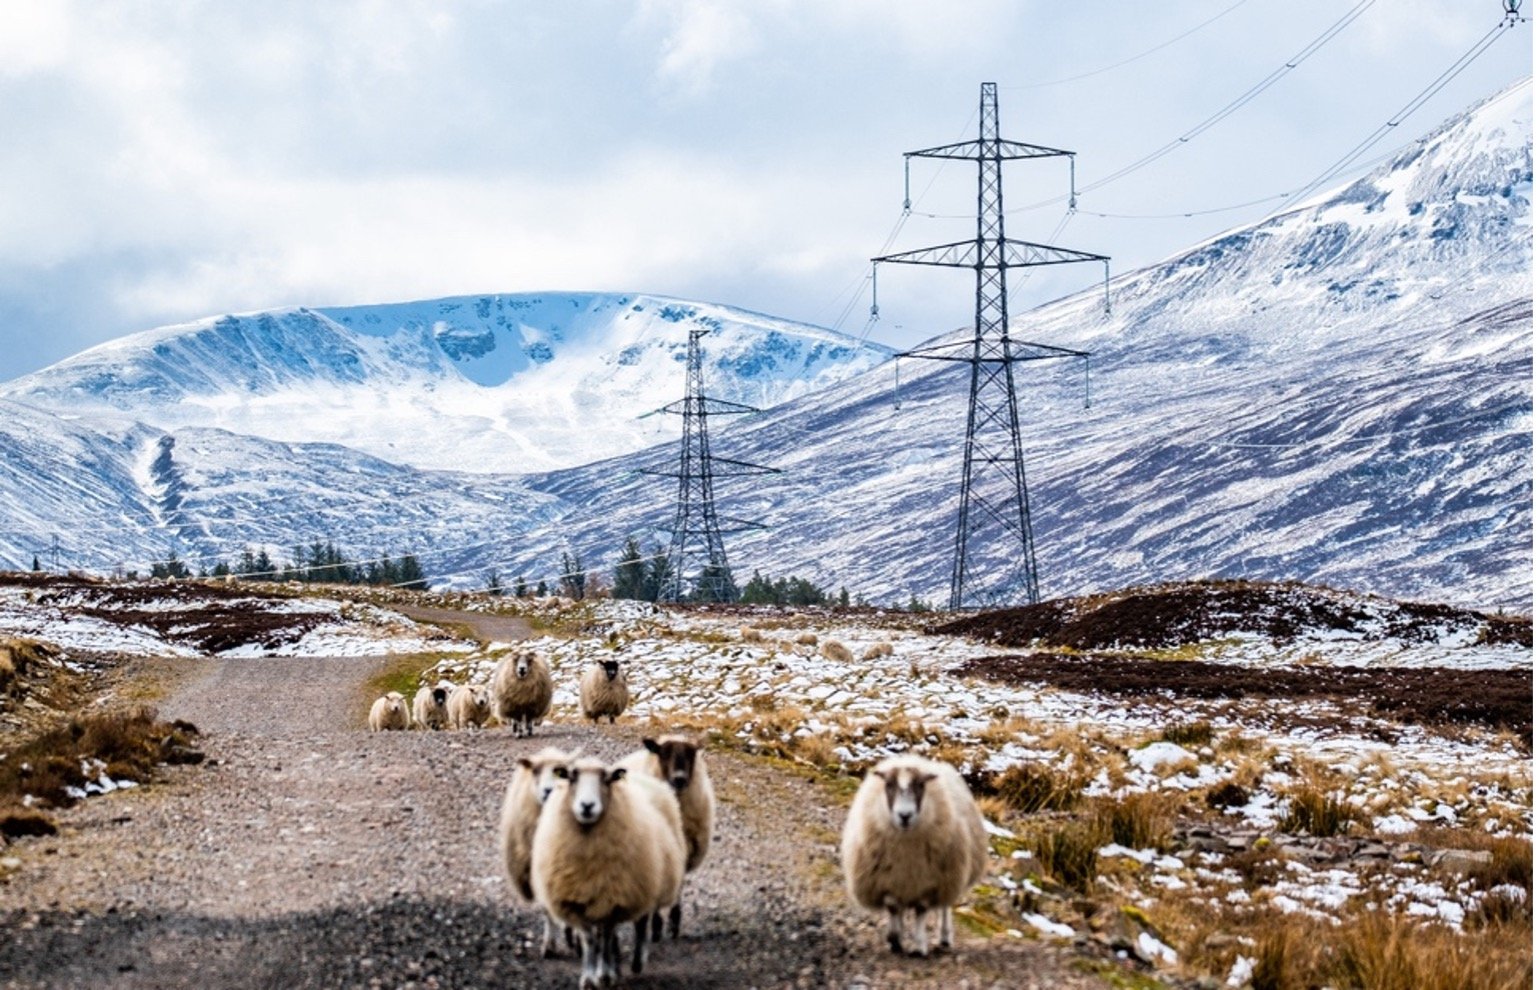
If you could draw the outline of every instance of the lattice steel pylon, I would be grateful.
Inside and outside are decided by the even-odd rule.
[[[712,455],[707,424],[710,415],[731,415],[757,412],[757,408],[707,396],[703,390],[703,362],[699,339],[710,331],[705,328],[689,329],[685,398],[658,409],[684,417],[679,465],[675,472],[646,471],[678,479],[677,500],[663,579],[658,588],[659,602],[693,601],[730,602],[738,596],[724,548],[722,532],[737,532],[761,527],[755,522],[725,517],[729,527],[722,530],[715,505],[714,484],[715,477],[778,473],[777,469]]]
[[[973,268],[976,273],[975,324],[973,338],[906,351],[903,356],[971,364],[969,404],[949,600],[950,609],[1039,600],[1039,582],[1013,372],[1014,363],[1062,357],[1089,357],[1088,352],[1011,339],[1008,320],[1007,273],[1010,269],[1094,261],[1105,263],[1106,292],[1109,257],[1008,238],[1004,234],[1002,161],[1073,156],[1073,152],[1005,140],[999,137],[996,83],[981,84],[979,139],[905,153],[909,165],[912,157],[970,160],[978,162],[977,232],[975,239],[878,257],[873,262]],[[972,561],[989,528],[1002,531],[1004,557],[1013,561],[1002,580],[982,585]],[[1075,207],[1075,191],[1068,203]]]

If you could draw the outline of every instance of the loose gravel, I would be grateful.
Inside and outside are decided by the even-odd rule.
[[[546,723],[532,741],[515,739],[507,731],[370,733],[363,727],[363,685],[390,659],[351,658],[203,660],[161,707],[162,715],[197,723],[208,759],[202,766],[171,768],[163,783],[93,799],[64,814],[61,836],[25,840],[5,852],[19,861],[0,884],[0,987],[423,987],[574,987],[578,968],[571,959],[539,958],[540,917],[514,900],[498,865],[493,833],[502,791],[517,756],[551,743],[613,758],[637,745],[634,729]],[[884,948],[882,924],[849,908],[841,892],[835,848],[843,813],[823,784],[725,753],[713,753],[712,773],[722,802],[711,859],[687,883],[683,938],[656,947],[645,975],[626,978],[627,987],[1082,988],[1107,985],[1074,966],[1071,950],[1029,941],[962,936],[959,953],[930,960],[897,960]],[[476,634],[502,640],[520,630],[500,625]]]

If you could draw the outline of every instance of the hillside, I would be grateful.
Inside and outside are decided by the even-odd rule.
[[[676,424],[638,417],[679,397],[689,328],[708,328],[706,376],[715,395],[743,403],[769,407],[872,368],[891,352],[835,332],[721,306],[648,295],[549,293],[466,297],[377,306],[287,309],[216,317],[152,330],[108,342],[0,387],[0,396],[49,409],[125,415],[163,429],[212,428],[283,442],[336,443],[416,468],[514,473],[569,467],[639,449],[659,440]]]

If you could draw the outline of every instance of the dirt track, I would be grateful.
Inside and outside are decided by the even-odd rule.
[[[531,744],[500,730],[477,733],[366,733],[361,721],[363,685],[384,659],[199,661],[161,711],[200,725],[209,763],[172,770],[162,785],[92,799],[64,815],[65,834],[12,847],[23,864],[0,888],[0,985],[7,987],[573,987],[575,962],[536,958],[537,915],[513,903],[496,861],[492,832],[502,790],[516,753],[551,742],[614,756],[635,745],[632,731],[598,732],[582,725],[546,725]],[[821,785],[717,752],[713,758],[722,811],[712,858],[690,882],[683,940],[657,948],[648,973],[625,984],[634,987],[1096,987],[1106,985],[1072,967],[1072,954],[1033,942],[963,937],[959,955],[927,961],[896,960],[885,950],[878,925],[845,906],[836,870],[835,841],[842,814]],[[513,630],[500,627],[476,634],[502,640]],[[478,616],[433,616],[477,624]]]

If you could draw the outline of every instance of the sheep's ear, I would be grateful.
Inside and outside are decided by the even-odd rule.
[[[609,771],[607,780],[610,784],[621,780],[626,776],[627,772],[626,768],[622,767],[616,767]]]
[[[519,757],[517,760],[517,765],[524,769],[531,771],[533,768],[533,764],[532,760],[526,757]]]
[[[933,773],[928,773],[924,772],[917,775],[915,779],[917,783],[926,785],[925,784],[934,780],[937,775]]]
[[[884,780],[888,780],[888,778],[884,772],[878,769],[873,769],[873,768],[868,771],[868,775]]]
[[[645,749],[651,753],[659,756],[661,752],[660,744],[655,739],[647,737],[642,739],[642,743]]]

